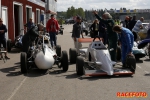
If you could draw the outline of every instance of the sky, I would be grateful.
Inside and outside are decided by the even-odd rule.
[[[113,8],[111,9],[115,9],[119,10],[122,7],[124,7],[128,9],[150,9],[150,0],[57,0],[57,11],[67,11],[68,8],[72,6],[74,6],[76,8],[80,8],[80,7],[84,9],[85,11],[85,9],[88,10],[95,9],[93,10],[100,9],[105,9],[105,8],[109,10],[109,9]]]

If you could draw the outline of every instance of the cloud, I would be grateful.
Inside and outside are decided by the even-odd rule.
[[[57,0],[57,11],[66,11],[69,7],[74,6],[76,8],[82,7],[85,11],[85,9],[89,10],[93,8],[94,9],[109,9],[113,8],[113,9],[117,8],[115,9],[121,9],[119,8],[124,7],[128,9],[148,9],[150,4],[150,0]]]

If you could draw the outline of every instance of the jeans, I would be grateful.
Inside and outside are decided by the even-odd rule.
[[[53,41],[55,46],[56,46],[56,32],[51,32],[49,33],[50,37],[51,46],[53,47]]]

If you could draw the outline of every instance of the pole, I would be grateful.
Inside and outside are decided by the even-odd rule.
[[[45,11],[51,10],[49,8],[49,0],[47,0],[46,4],[45,5]],[[49,13],[46,13],[46,23],[49,19]]]

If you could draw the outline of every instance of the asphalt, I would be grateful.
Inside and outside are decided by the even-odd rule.
[[[150,100],[150,64],[150,60],[146,57],[137,62],[137,68],[135,74],[132,76],[121,76],[123,77],[117,76],[100,76],[96,77],[78,76],[76,74],[75,64],[69,65],[69,70],[66,72],[64,72],[56,66],[52,69],[48,71],[35,69],[31,70],[26,74],[21,74],[20,69],[20,52],[18,52],[15,48],[14,52],[8,53],[8,55],[11,59],[6,61],[6,63],[4,63],[1,59],[0,62],[0,100]],[[71,37],[72,25],[64,25],[64,35],[58,35],[57,42],[57,44],[61,45],[61,50],[65,50],[69,53],[69,48],[73,48],[74,46],[73,42]],[[138,97],[127,98],[121,97],[117,97],[118,92],[122,93],[123,92],[146,92],[148,96],[146,98],[142,97],[136,98]],[[121,66],[119,62],[117,66]]]

